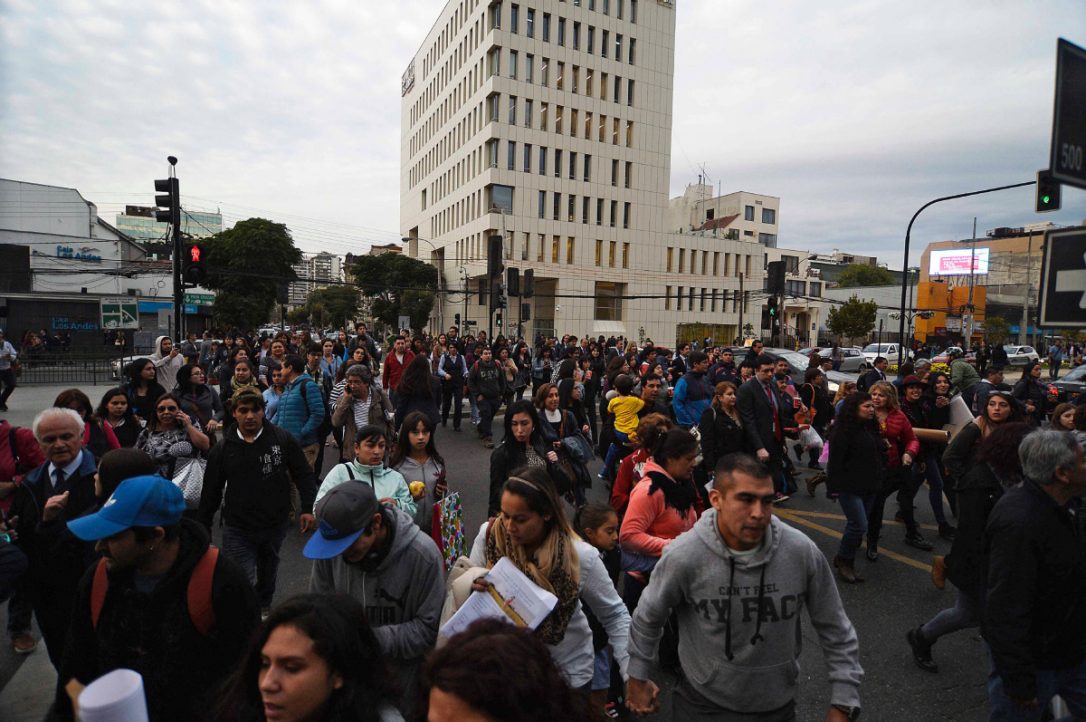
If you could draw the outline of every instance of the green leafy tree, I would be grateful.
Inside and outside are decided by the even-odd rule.
[[[984,326],[987,339],[990,344],[999,344],[1009,337],[1010,333],[1009,325],[1006,320],[1001,317],[995,316],[986,316]]]
[[[410,316],[412,330],[420,330],[426,326],[435,301],[438,282],[437,269],[432,265],[401,254],[386,253],[378,256],[360,256],[353,268],[356,280],[364,295],[371,299],[371,309],[375,318],[390,327],[397,328],[399,315]]]
[[[358,288],[351,286],[332,286],[316,289],[309,294],[305,304],[287,315],[295,323],[308,322],[321,326],[341,326],[347,321],[353,319],[357,312],[359,304]]]
[[[850,299],[839,306],[830,308],[827,320],[827,327],[840,337],[849,339],[866,336],[874,328],[878,305],[875,301],[862,301],[854,294]]]
[[[205,241],[210,261],[209,277],[205,285],[216,292],[213,313],[216,324],[226,328],[235,327],[246,329],[258,326],[269,318],[276,300],[278,284],[284,279],[295,279],[293,265],[301,259],[301,251],[296,248],[286,225],[259,218],[252,218],[240,222]]]
[[[842,272],[838,280],[838,286],[843,287],[880,286],[895,285],[897,282],[892,274],[887,269],[870,265],[853,263],[846,267]]]

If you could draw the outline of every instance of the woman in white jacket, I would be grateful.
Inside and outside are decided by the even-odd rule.
[[[571,687],[589,689],[593,675],[594,654],[591,629],[580,605],[584,600],[606,631],[623,678],[627,679],[629,613],[619,597],[597,551],[572,531],[554,486],[543,469],[524,467],[515,471],[503,485],[500,517],[482,526],[474,542],[470,556],[473,565],[491,567],[505,556],[537,585],[559,597],[557,606],[534,632],[545,644]],[[475,588],[486,588],[477,580]]]
[[[384,428],[374,425],[365,425],[357,432],[355,442],[355,460],[338,463],[329,471],[318,490],[314,504],[333,488],[345,482],[354,480],[371,485],[378,499],[383,503],[394,503],[399,509],[412,516],[416,513],[417,507],[404,478],[400,473],[384,465],[387,441]]]

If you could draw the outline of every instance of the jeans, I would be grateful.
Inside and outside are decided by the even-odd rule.
[[[1062,363],[1062,358],[1060,361],[1050,360],[1049,375],[1050,380],[1057,380]]]
[[[840,506],[846,517],[846,524],[837,556],[842,559],[849,561],[853,560],[865,533],[868,531],[868,520],[875,502],[876,494],[872,492],[860,494],[841,492],[838,499]]]
[[[621,569],[628,572],[632,571],[646,573],[652,572],[658,561],[659,557],[633,552],[625,550],[621,550]]]
[[[480,413],[478,403],[474,394],[469,393],[468,395],[470,408],[470,414],[472,423],[478,425],[480,422]]]
[[[501,406],[501,398],[489,399],[485,398],[481,400],[477,400],[479,420],[478,430],[481,437],[485,439],[492,437],[492,422],[493,418]]]
[[[453,413],[453,429],[459,429],[461,425],[462,415],[463,385],[458,381],[444,383],[442,387],[442,409],[441,413],[443,425],[447,424],[449,414],[451,409]]]
[[[614,439],[610,445],[606,456],[603,463],[603,472],[609,474],[613,464],[616,460],[620,452],[620,446],[625,445],[629,440],[629,435],[616,429],[613,432]]]
[[[0,392],[0,406],[5,406],[8,399],[16,387],[16,377],[13,369],[9,367],[0,371],[0,382],[4,387],[2,392]]]
[[[958,590],[954,607],[944,609],[921,627],[921,635],[928,644],[932,644],[945,635],[963,629],[979,627],[981,621],[980,608],[978,602],[960,590]]]
[[[944,483],[939,466],[939,461],[936,455],[930,451],[923,454],[912,466],[913,497],[926,479],[929,489],[929,500],[936,522],[941,526],[947,523],[943,505],[943,495]],[[920,470],[923,465],[924,471]]]
[[[0,539],[0,603],[8,599],[15,591],[19,581],[28,566],[27,558],[20,548],[7,541]]]
[[[870,511],[868,522],[868,539],[876,542],[880,537],[886,499],[896,492],[902,520],[906,527],[906,536],[916,534],[918,529],[913,510],[912,500],[915,495],[915,488],[912,482],[912,470],[899,467],[893,467],[886,470],[887,477],[881,490],[877,495]]]
[[[223,530],[223,540],[222,553],[240,566],[246,574],[257,593],[262,608],[270,608],[274,594],[280,557],[279,552],[286,535],[289,522],[285,522],[279,526],[261,530],[244,530],[226,525]]]
[[[1027,709],[1019,705],[1006,694],[1001,677],[993,666],[987,685],[990,709],[989,722],[1040,722],[1053,697],[1058,694],[1071,712],[1071,716],[1060,718],[1059,722],[1069,722],[1086,718],[1086,661],[1073,668],[1058,670],[1039,670],[1035,671],[1038,708]]]

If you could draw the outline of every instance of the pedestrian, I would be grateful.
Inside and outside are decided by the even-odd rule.
[[[112,449],[120,448],[121,445],[113,431],[112,427],[95,414],[90,400],[84,392],[78,389],[68,389],[59,393],[54,402],[53,406],[57,408],[68,408],[77,411],[84,423],[83,447],[91,452],[99,460],[106,452]]]
[[[336,376],[340,367],[343,363],[342,355],[337,355],[335,352],[336,343],[329,339],[325,339],[322,344],[321,366],[322,372],[332,378]]]
[[[305,373],[305,363],[299,355],[289,354],[285,357],[281,370],[281,376],[284,387],[284,392],[279,400],[275,423],[293,436],[301,446],[307,460],[318,474],[321,470],[314,465],[325,440],[318,435],[325,419],[325,405],[321,390],[314,381],[312,377]]]
[[[947,472],[947,488],[954,490],[958,482],[975,462],[980,442],[1002,423],[1025,421],[1020,407],[1015,401],[1010,392],[996,390],[989,393],[988,400],[983,414],[961,428],[951,441],[943,455],[943,462]]]
[[[572,688],[589,687],[594,675],[594,659],[591,630],[581,604],[588,606],[606,631],[622,676],[626,678],[629,616],[596,550],[577,536],[570,527],[554,484],[543,469],[524,467],[515,470],[502,486],[499,518],[482,524],[471,548],[470,559],[474,565],[491,568],[502,558],[506,558],[536,585],[558,597],[555,608],[533,632],[545,644],[552,658]],[[472,588],[486,591],[485,583],[476,579]]]
[[[429,656],[422,671],[420,718],[433,722],[493,721],[498,722],[589,722],[599,719],[598,712],[589,705],[589,697],[571,686],[546,650],[546,646],[529,630],[494,619],[480,619]]]
[[[202,368],[193,364],[185,364],[177,371],[177,386],[173,392],[177,397],[182,410],[196,421],[212,438],[221,427],[225,412],[218,392],[206,383],[206,374]],[[229,384],[224,388],[230,389]]]
[[[124,388],[118,387],[109,390],[104,394],[95,413],[98,418],[102,419],[104,425],[111,429],[121,448],[133,448],[145,423],[135,417]]]
[[[222,552],[239,566],[255,589],[263,613],[271,608],[276,586],[280,549],[289,527],[292,486],[297,487],[300,497],[299,527],[303,535],[316,525],[312,512],[316,484],[314,474],[299,445],[292,436],[265,419],[263,397],[253,389],[239,392],[232,402],[232,414],[235,424],[209,452],[197,517],[210,532],[216,512],[222,509]]]
[[[926,481],[929,488],[929,501],[941,537],[952,541],[956,532],[947,519],[943,506],[943,477],[939,462],[946,445],[945,441],[922,440],[918,438],[920,450],[911,467],[911,478],[904,479],[911,485],[909,489],[899,497],[899,503],[911,506],[916,494]],[[924,395],[926,384],[914,375],[903,378],[904,399],[899,406],[914,429],[941,430],[943,425],[933,412],[933,407]]]
[[[1022,481],[1022,467],[1018,451],[1021,443],[1033,429],[1027,423],[1003,423],[981,442],[976,461],[958,484],[959,524],[950,552],[933,564],[932,578],[938,588],[942,588],[948,578],[957,589],[954,606],[943,610],[926,623],[908,632],[907,638],[915,661],[921,669],[934,673],[939,669],[932,657],[931,648],[941,637],[958,630],[980,626],[983,595],[984,565],[983,537],[988,518],[996,503],[1006,491]]]
[[[201,453],[210,450],[210,440],[200,427],[199,423],[181,410],[179,399],[173,394],[164,394],[158,400],[154,409],[155,415],[149,420],[137,439],[135,448],[147,453],[160,464],[160,473],[168,479],[172,479],[181,461],[199,458]]]
[[[159,397],[168,392],[156,381],[156,369],[152,361],[146,357],[132,361],[125,370],[127,380],[123,387],[126,393],[135,416],[146,422],[155,417],[155,403]]]
[[[376,636],[360,603],[346,594],[309,594],[293,597],[275,608],[263,624],[228,683],[216,706],[214,718],[226,722],[253,722],[257,720],[334,720],[338,722],[404,722],[395,705],[397,696]]]
[[[381,651],[398,682],[402,693],[399,709],[409,718],[416,703],[416,675],[423,658],[435,645],[444,597],[444,564],[440,552],[431,538],[420,531],[410,515],[391,505],[382,504],[369,484],[350,482],[332,488],[318,503],[316,512],[320,527],[304,547],[304,555],[314,561],[309,584],[309,592],[349,594],[361,603],[377,637]]]
[[[492,427],[493,418],[500,407],[505,391],[505,379],[501,367],[493,360],[491,350],[484,346],[477,349],[478,359],[472,366],[468,378],[468,385],[472,395],[478,405],[480,417],[478,428],[478,434],[486,448],[493,448]]]
[[[5,337],[4,331],[0,329],[0,386],[2,390],[0,394],[0,411],[8,411],[7,402],[16,387],[16,377],[14,365],[18,363],[18,355],[16,349]]]
[[[395,401],[395,390],[399,384],[401,375],[414,358],[415,354],[407,348],[407,342],[405,337],[399,335],[393,342],[392,352],[386,355],[382,369],[382,387],[387,390]]]
[[[170,390],[176,388],[176,373],[185,362],[184,358],[168,336],[163,335],[156,338],[155,345],[155,351],[149,358],[156,370],[156,382],[165,389]]]
[[[440,356],[437,375],[441,382],[442,397],[441,412],[441,422],[443,427],[447,426],[450,410],[453,415],[453,430],[458,433],[461,427],[463,395],[464,387],[467,381],[468,369],[464,358],[459,352],[458,344],[450,343],[445,353]]]
[[[639,421],[638,413],[645,407],[644,401],[636,396],[632,395],[634,381],[632,377],[626,374],[619,374],[614,381],[616,395],[609,400],[607,406],[607,414],[613,418],[613,437],[603,462],[603,466],[598,477],[605,480],[613,477],[613,466],[623,455],[620,448],[636,442],[636,431]]]
[[[1020,381],[1015,384],[1011,395],[1023,406],[1026,415],[1035,426],[1041,426],[1045,420],[1048,395],[1048,385],[1041,380],[1042,367],[1039,361],[1034,361],[1027,364],[1023,371]]]
[[[949,351],[950,360],[950,377],[953,393],[965,393],[980,381],[980,376],[972,363],[963,358],[961,348],[956,348]]]
[[[371,370],[363,364],[353,364],[347,368],[345,375],[345,385],[337,399],[334,391],[331,402],[333,428],[340,429],[342,434],[341,461],[351,458],[356,442],[358,430],[366,426],[377,426],[383,430],[386,438],[391,438],[394,409],[391,401],[383,390],[378,386]]]
[[[166,722],[205,719],[215,691],[240,661],[259,616],[256,598],[242,571],[210,545],[208,534],[200,524],[182,517],[187,505],[179,488],[158,475],[130,477],[120,484],[99,511],[68,523],[72,534],[86,542],[93,542],[103,557],[83,574],[74,598],[69,641],[59,679],[71,702],[59,700],[55,708],[69,720],[82,687],[114,669],[130,669],[141,675],[149,718]]]
[[[395,427],[399,428],[410,413],[417,411],[424,413],[435,428],[441,419],[439,408],[441,393],[440,381],[432,372],[429,359],[423,355],[416,355],[401,374],[395,395]]]
[[[527,466],[544,469],[562,496],[570,491],[574,481],[558,466],[559,458],[553,446],[548,444],[543,434],[541,421],[535,407],[527,400],[514,402],[506,412],[504,420],[504,434],[501,444],[491,453],[488,513],[489,518],[499,516],[501,509],[500,504],[503,485],[516,468]]]
[[[671,429],[676,428],[674,423],[669,417],[656,413],[650,413],[641,418],[636,433],[637,447],[623,459],[619,465],[614,484],[612,485],[609,502],[620,518],[624,516],[628,507],[630,495],[643,477],[645,467],[650,459],[652,451]]]
[[[886,373],[889,363],[886,358],[879,356],[872,362],[872,368],[861,375],[857,381],[857,390],[864,392],[868,392],[873,385],[878,382],[887,380]]]
[[[700,438],[701,462],[695,472],[695,477],[702,486],[709,481],[719,459],[728,454],[745,451],[745,437],[742,426],[742,421],[737,408],[737,389],[734,383],[727,381],[722,381],[716,384],[710,407],[702,413],[698,426]]]
[[[749,448],[754,450],[757,459],[768,466],[773,477],[777,495],[776,504],[788,499],[790,485],[784,473],[784,429],[794,424],[794,407],[792,401],[780,392],[772,381],[774,362],[770,357],[761,354],[754,363],[755,377],[740,385],[737,395],[737,405]]]
[[[675,540],[658,564],[635,612],[630,642],[628,705],[635,714],[650,713],[658,707],[658,690],[650,680],[655,671],[656,649],[665,624],[673,611],[678,615],[679,654],[684,674],[671,696],[673,720],[795,720],[796,674],[802,635],[800,612],[805,607],[824,653],[830,680],[828,722],[842,722],[859,718],[859,687],[862,676],[857,635],[844,610],[825,557],[810,538],[776,518],[771,512],[775,493],[770,470],[751,456],[737,454],[724,457],[715,471],[710,510],[701,516],[693,530]]]
[[[1050,423],[1050,428],[1063,431],[1076,431],[1075,422],[1076,405],[1069,403],[1061,403],[1054,408]]]
[[[1053,381],[1058,379],[1060,370],[1065,354],[1062,340],[1057,339],[1048,347],[1049,379]]]
[[[416,411],[408,414],[400,428],[395,446],[390,455],[389,466],[400,474],[408,484],[408,488],[416,505],[415,521],[421,530],[427,534],[431,533],[434,504],[444,498],[448,491],[446,462],[436,449],[434,434],[435,426],[426,414]]]
[[[1079,520],[1080,498],[1086,491],[1086,461],[1082,447],[1066,431],[1038,430],[1028,435],[1019,446],[1024,482],[1006,491],[991,511],[984,535],[986,575],[982,628],[993,661],[988,686],[991,720],[1040,720],[1054,695],[1060,695],[1074,719],[1086,719],[1086,552],[1083,548]]]
[[[574,531],[597,550],[612,582],[616,586],[621,563],[621,556],[618,549],[619,531],[619,517],[609,505],[598,502],[590,502],[577,510],[573,524]],[[606,631],[589,608],[583,608],[593,634],[594,670],[591,686],[592,707],[606,714],[612,685],[613,657]],[[619,697],[623,696],[620,689]]]
[[[0,519],[10,519],[4,525],[13,535],[11,542],[15,542],[18,530],[16,526],[17,519],[11,519],[8,513],[13,505],[19,483],[24,474],[45,462],[45,457],[32,429],[12,426],[7,420],[0,419],[0,513]],[[37,643],[31,633],[32,603],[27,593],[15,588],[8,609],[7,627],[13,651],[17,654],[30,654],[36,647]],[[9,561],[15,566],[24,566],[18,561],[20,554],[25,561],[25,554],[19,549],[19,553],[7,552]]]
[[[354,437],[354,460],[342,462],[332,467],[320,485],[316,497],[317,502],[333,488],[349,481],[358,481],[372,488],[382,503],[393,504],[413,518],[418,508],[404,478],[401,474],[385,465],[386,451],[389,440],[383,426],[367,425],[358,430]]]
[[[688,370],[676,381],[672,403],[677,424],[683,428],[690,429],[698,424],[704,411],[709,408],[714,394],[705,377],[710,364],[707,355],[700,351],[690,352],[686,366]]]

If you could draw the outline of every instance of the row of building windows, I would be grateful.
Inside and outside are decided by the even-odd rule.
[[[554,104],[546,102],[539,102],[537,128],[541,131],[565,135],[567,130],[571,137],[589,140],[633,147],[634,121],[585,111],[575,108]],[[535,125],[536,115],[535,99],[525,98],[522,107],[518,96],[508,95],[506,102],[505,119],[511,126],[520,124],[529,129]],[[490,93],[486,100],[488,122],[501,122],[503,117],[502,108],[502,93]],[[522,108],[521,113],[518,120],[518,113]]]
[[[728,312],[729,300],[732,313],[739,313],[740,299],[742,299],[743,313],[747,311],[750,298],[750,292],[734,290],[719,289],[693,288],[667,286],[664,301],[664,310],[689,311],[694,311],[696,305],[699,312],[717,313],[719,300],[719,312]]]
[[[761,208],[761,223],[766,224],[776,224],[776,210],[769,208]],[[744,208],[744,220],[750,222],[755,221],[755,207],[751,205],[746,205]]]
[[[595,97],[598,88],[600,100],[633,106],[635,95],[635,80],[616,75],[590,68],[558,61],[553,64],[554,88],[559,91],[568,90],[574,94]],[[525,53],[522,65],[520,51],[509,48],[507,54],[506,71],[509,78],[535,84],[537,76],[541,86],[549,88],[552,72],[552,63],[550,58],[540,55],[537,74],[536,67],[536,56],[531,53]],[[488,77],[502,75],[503,48],[496,46],[488,52],[487,59]]]
[[[616,32],[612,35],[608,29],[598,29],[599,43],[597,47],[597,29],[594,25],[587,25],[583,34],[581,21],[567,22],[567,18],[559,16],[555,25],[555,42],[560,47],[569,47],[578,52],[582,47],[582,35],[584,40],[583,46],[586,53],[594,55],[598,48],[601,58],[612,58],[620,63],[624,61],[631,65],[636,65],[636,38],[631,37],[627,38]],[[537,35],[537,24],[536,9],[526,6],[525,11],[524,34],[533,40]],[[552,42],[552,17],[550,13],[542,12],[539,24],[539,36],[543,42]],[[508,29],[513,34],[519,34],[521,30],[521,7],[517,4],[511,4]],[[502,2],[491,5],[491,29],[502,29]]]
[[[752,255],[744,254],[692,249],[687,253],[686,249],[669,246],[666,250],[666,271],[699,275],[710,275],[716,277],[726,277],[731,276],[738,277],[743,273],[749,278],[752,270]]]
[[[560,221],[577,222],[578,197],[574,194],[567,194],[565,204],[563,204],[563,193],[553,192],[550,207],[553,220]],[[604,210],[609,209],[607,225],[613,228],[618,226],[618,201],[610,200],[608,204],[603,198],[596,198],[594,206],[595,210],[595,225],[600,226],[605,224]],[[580,223],[585,224],[590,223],[590,212],[592,208],[592,199],[587,196],[582,196],[580,206]],[[539,219],[545,219],[547,215],[548,205],[546,201],[547,191],[538,190],[537,213]],[[632,203],[623,201],[622,208],[621,228],[629,229],[631,224]]]
[[[583,182],[591,182],[593,177],[593,155],[553,148],[553,155],[547,146],[535,146],[530,143],[522,143],[519,171],[527,173],[533,172],[533,160],[537,161],[534,166],[534,171],[543,176],[548,176],[548,160],[553,157],[553,164],[549,167],[555,178],[561,178],[565,175],[569,180],[578,180],[578,172]],[[633,188],[633,172],[634,165],[632,161],[623,161],[617,158],[610,161],[610,182],[613,187]],[[506,141],[506,170],[517,171],[518,153],[516,141]],[[495,168],[499,166],[499,139],[493,139],[487,142],[487,156],[489,166]]]

